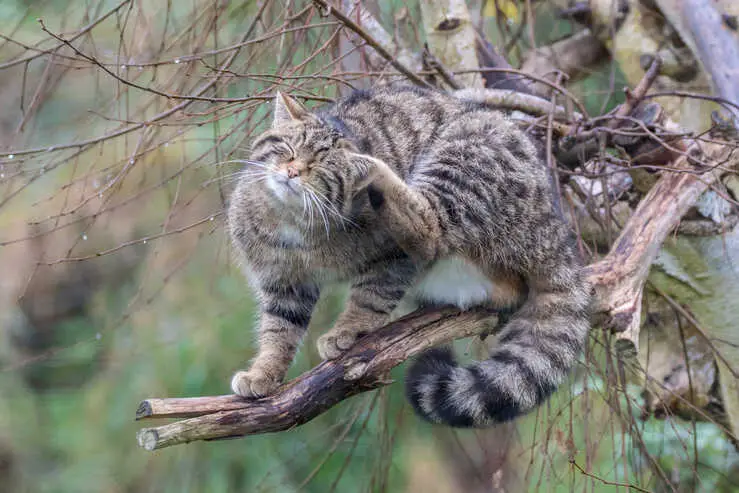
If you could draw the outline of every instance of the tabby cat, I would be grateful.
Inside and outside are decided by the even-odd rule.
[[[554,213],[547,172],[529,139],[517,126],[468,90],[463,98],[448,93],[415,87],[390,85],[353,93],[324,109],[311,112],[287,95],[276,95],[273,127],[254,140],[249,163],[231,197],[227,223],[249,280],[258,294],[261,310],[258,353],[248,370],[234,374],[232,391],[247,398],[268,395],[282,382],[307,327],[324,283],[348,280],[351,292],[345,309],[332,329],[318,339],[318,353],[325,359],[335,359],[363,335],[384,325],[403,297],[424,305],[452,304],[464,309],[482,305],[515,311],[498,333],[489,359],[466,366],[457,365],[450,349],[431,349],[414,362],[407,378],[408,397],[416,411],[429,421],[462,427],[481,427],[515,418],[542,403],[562,381],[582,348],[587,333],[590,290],[584,278],[573,235],[567,224]]]

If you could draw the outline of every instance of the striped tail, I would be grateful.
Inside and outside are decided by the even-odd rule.
[[[457,363],[450,348],[434,348],[423,353],[410,368],[406,380],[407,395],[416,412],[428,421],[456,427],[484,427],[511,420],[534,409],[547,399],[564,379],[583,347],[589,327],[589,286],[580,281],[572,290],[533,293],[497,336],[497,345],[491,350],[490,358],[464,367]]]

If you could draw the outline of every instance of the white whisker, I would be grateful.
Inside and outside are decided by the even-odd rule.
[[[312,230],[313,220],[314,216],[313,209],[313,202],[310,196],[308,196],[309,212],[308,224],[308,228],[311,232]]]
[[[327,236],[328,239],[329,235],[329,221],[327,216],[326,215],[324,208],[317,198],[314,191],[310,190],[312,196],[316,198],[316,201],[318,208],[320,214],[324,223],[325,228]]]
[[[316,196],[317,201],[320,199],[325,206],[328,212],[329,212],[335,216],[341,224],[344,230],[347,222],[351,225],[356,226],[358,225],[355,222],[348,218],[344,216],[332,202],[322,193],[316,190],[312,189],[311,190]]]
[[[215,177],[205,182],[204,185],[209,185],[215,182],[223,180],[233,181],[236,179],[240,179],[250,177],[266,177],[270,174],[260,170],[246,170]]]
[[[263,162],[254,161],[246,159],[234,159],[232,160],[228,160],[217,162],[216,161],[215,166],[219,166],[229,164],[243,164],[260,167],[268,169],[271,167],[267,163]]]

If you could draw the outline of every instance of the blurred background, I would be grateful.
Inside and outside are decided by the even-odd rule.
[[[1,0],[0,33],[0,492],[198,492],[389,491],[393,492],[574,491],[739,491],[739,455],[720,419],[675,415],[667,405],[657,416],[648,410],[644,382],[623,377],[635,368],[615,357],[608,336],[598,332],[569,381],[544,407],[519,421],[482,432],[438,429],[416,419],[402,397],[403,365],[392,374],[397,384],[347,400],[306,425],[290,431],[219,442],[200,442],[149,452],[137,447],[134,414],[141,399],[226,394],[231,374],[254,354],[255,306],[223,229],[224,208],[249,142],[271,119],[270,97],[279,89],[303,98],[308,106],[320,105],[354,88],[404,78],[388,64],[378,71],[372,50],[345,31],[332,15],[303,0],[188,1],[154,0]],[[472,20],[515,68],[533,46],[545,46],[582,30],[572,18],[557,16],[557,2],[493,0],[467,3]],[[410,67],[427,40],[420,3],[395,1],[363,3]],[[604,114],[623,101],[623,87],[631,83],[617,62],[608,59],[583,71],[566,86],[593,115]],[[340,311],[346,291],[338,285],[322,298],[308,337],[289,375],[296,376],[319,363],[313,341]],[[686,325],[680,353],[708,376],[703,404],[717,408],[714,359]],[[458,352],[474,355],[480,348],[461,340]]]

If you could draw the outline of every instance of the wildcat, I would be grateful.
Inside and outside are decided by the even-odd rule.
[[[244,397],[268,396],[282,381],[308,325],[322,285],[336,280],[351,283],[348,304],[333,328],[317,340],[319,355],[333,360],[364,334],[383,326],[403,297],[421,304],[452,304],[464,309],[481,305],[515,311],[498,333],[489,358],[464,367],[456,363],[450,349],[432,349],[422,354],[410,368],[406,384],[408,396],[416,412],[429,421],[462,427],[483,427],[514,418],[540,405],[563,380],[583,346],[588,329],[589,288],[583,275],[574,237],[568,225],[554,213],[547,172],[528,137],[500,113],[473,97],[459,98],[444,92],[401,85],[389,85],[355,93],[313,113],[291,97],[277,93],[272,128],[253,140],[249,163],[232,194],[228,214],[229,231],[260,304],[259,351],[248,370],[235,373],[231,390]]]

